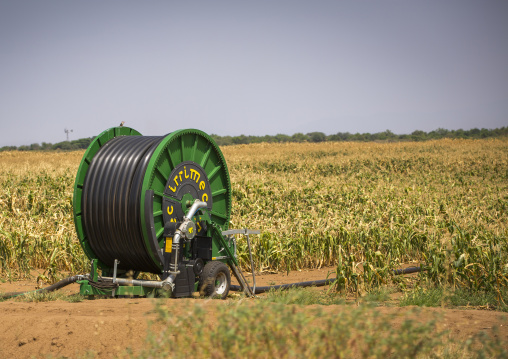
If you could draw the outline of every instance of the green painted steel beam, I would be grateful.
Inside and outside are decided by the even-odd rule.
[[[139,286],[120,286],[115,289],[114,297],[121,296],[132,296],[155,297],[163,295],[165,293],[162,289],[146,287]],[[82,281],[77,281],[80,285],[80,294],[84,296],[100,296],[113,297],[113,289],[100,289],[96,288],[89,284],[90,281],[84,280]]]

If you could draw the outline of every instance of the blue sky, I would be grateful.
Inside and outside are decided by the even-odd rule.
[[[70,139],[90,137],[122,122],[146,135],[162,135],[178,129],[193,128],[221,135],[257,135],[319,131],[329,134],[340,132],[379,132],[388,129],[395,133],[409,133],[415,130],[429,131],[441,127],[449,129],[494,128],[508,125],[508,1],[408,1],[120,1],[16,1],[0,0],[0,146],[62,141],[66,139],[64,128],[71,129]]]

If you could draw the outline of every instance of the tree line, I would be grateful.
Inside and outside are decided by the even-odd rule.
[[[457,130],[449,130],[441,128],[428,132],[418,130],[408,134],[395,134],[389,130],[383,132],[373,133],[358,133],[340,132],[331,135],[327,135],[322,132],[296,133],[291,136],[283,134],[259,136],[248,136],[244,135],[236,136],[220,136],[213,133],[211,136],[219,146],[256,143],[310,142],[343,141],[368,142],[370,141],[385,142],[408,141],[422,141],[446,138],[459,139],[479,139],[508,136],[508,126],[494,129],[476,128],[468,130],[459,129]],[[20,146],[5,146],[0,148],[0,151],[68,151],[86,149],[92,141],[92,137],[69,141],[65,141],[54,144],[44,142],[41,144],[35,143],[30,145]]]
[[[297,133],[290,136],[283,134],[278,134],[274,136],[267,135],[263,136],[247,136],[243,135],[237,136],[227,136],[211,135],[219,146],[256,143],[266,142],[270,143],[291,142],[305,142],[344,141],[367,142],[372,141],[385,142],[408,141],[422,141],[446,138],[467,139],[478,139],[508,136],[508,126],[494,129],[476,128],[468,130],[459,129],[457,130],[448,130],[441,128],[428,132],[418,130],[408,134],[395,134],[389,130],[377,133],[358,133],[340,132],[331,135],[327,135],[322,132],[313,132],[305,134],[301,133]]]
[[[25,145],[17,147],[15,146],[5,146],[0,148],[0,151],[63,151],[71,151],[75,150],[86,149],[90,144],[94,138],[90,137],[91,138],[84,138],[76,140],[70,141],[65,141],[54,144],[42,142],[42,144],[36,143],[29,145]]]

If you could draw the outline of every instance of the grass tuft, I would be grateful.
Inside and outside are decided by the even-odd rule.
[[[324,305],[345,304],[345,299],[342,297],[335,293],[327,293],[321,290],[317,290],[314,288],[302,288],[297,287],[284,290],[272,290],[268,292],[266,297],[265,297],[260,300],[270,303],[306,305]]]
[[[419,287],[411,291],[406,292],[401,299],[399,303],[400,306],[410,306],[412,305],[430,307],[462,307],[474,309],[487,309],[508,312],[508,306],[504,303],[508,303],[508,292],[505,288],[501,293],[496,293],[481,291],[474,291],[469,289],[459,288],[454,289],[443,287],[437,287],[423,288]]]
[[[415,306],[434,307],[438,307],[444,305],[444,290],[441,288],[418,288],[410,292],[408,292],[400,299],[400,306]]]
[[[72,303],[82,302],[86,297],[79,294],[71,294],[71,295],[57,291],[50,292],[40,291],[31,291],[33,292],[28,292],[24,294],[13,297],[11,299],[16,301],[25,302],[47,302],[60,300]]]

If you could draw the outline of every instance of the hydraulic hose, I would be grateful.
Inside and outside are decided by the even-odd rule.
[[[321,280],[300,282],[279,285],[256,287],[254,294],[258,294],[267,292],[271,290],[282,290],[291,288],[296,287],[308,287],[313,286],[317,287],[322,286],[333,284],[336,280],[336,278],[330,278]],[[409,268],[399,269],[393,270],[394,275],[400,275],[421,272],[419,271],[425,270],[420,267],[407,267]],[[242,290],[241,286],[235,285],[231,285],[230,288],[231,291],[240,291]]]
[[[4,299],[18,296],[31,293],[45,293],[54,291],[62,288],[68,285],[76,282],[76,281],[85,279],[88,276],[80,275],[76,275],[64,279],[54,284],[47,287],[32,291],[24,292],[11,292],[0,294],[0,298]]]
[[[399,269],[393,270],[395,275],[399,275],[415,273],[420,272],[423,270],[425,270],[420,267],[407,267],[409,268]]]
[[[280,285],[266,286],[260,286],[262,287],[256,286],[254,294],[258,294],[266,292],[272,290],[282,290],[297,287],[323,286],[332,284],[335,280],[335,278],[328,279],[313,281],[309,281],[294,283],[284,284]],[[241,287],[236,285],[231,285],[229,290],[236,291],[242,291]]]

